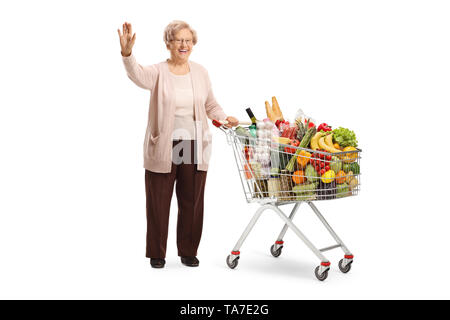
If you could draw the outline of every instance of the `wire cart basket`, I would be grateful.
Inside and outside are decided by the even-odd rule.
[[[298,236],[317,257],[320,261],[320,265],[315,268],[315,275],[320,282],[327,278],[331,262],[324,256],[323,252],[337,248],[342,248],[345,257],[339,261],[338,266],[341,272],[346,273],[350,271],[354,256],[344,243],[328,223],[313,202],[336,199],[358,195],[360,188],[360,150],[335,153],[331,153],[279,143],[270,136],[243,134],[225,126],[225,122],[213,120],[213,124],[226,134],[227,141],[232,147],[243,190],[248,203],[257,203],[261,205],[255,213],[231,252],[226,259],[227,265],[232,269],[237,267],[240,256],[240,248],[264,211],[273,209],[285,224],[269,251],[275,257],[279,257],[282,252],[284,237],[289,227]],[[334,245],[319,249],[307,238],[292,221],[302,203],[306,203],[311,209],[336,241]],[[332,168],[327,172],[340,173],[329,175],[317,174],[316,168]],[[280,207],[289,204],[294,204],[288,217]],[[243,121],[239,124],[248,124]]]

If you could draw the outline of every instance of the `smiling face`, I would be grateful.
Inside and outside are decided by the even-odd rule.
[[[181,30],[176,33],[174,38],[168,46],[168,50],[170,50],[171,54],[171,59],[179,63],[187,62],[190,55],[192,51],[193,45],[193,35],[189,29],[186,28]]]

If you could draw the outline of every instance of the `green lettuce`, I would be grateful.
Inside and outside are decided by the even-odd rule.
[[[334,141],[338,143],[340,147],[349,147],[347,146],[357,147],[357,141],[355,133],[351,130],[346,128],[340,127],[338,128],[333,130],[333,137]]]

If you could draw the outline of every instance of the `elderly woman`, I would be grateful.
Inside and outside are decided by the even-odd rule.
[[[178,205],[177,236],[178,253],[183,264],[189,266],[198,266],[197,251],[201,237],[203,221],[204,191],[211,145],[208,119],[227,120],[229,128],[238,124],[237,119],[226,115],[214,97],[207,69],[188,59],[197,41],[197,33],[184,21],[174,21],[167,26],[164,33],[164,40],[167,48],[170,52],[170,59],[153,65],[140,66],[131,52],[136,39],[130,23],[123,23],[123,33],[118,29],[122,57],[128,77],[139,87],[149,90],[151,94],[147,129],[144,144],[144,158],[147,220],[146,254],[153,268],[162,268],[165,264],[166,248],[170,207],[174,184],[176,180],[176,193]]]

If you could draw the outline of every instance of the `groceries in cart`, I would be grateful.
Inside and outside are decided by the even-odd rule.
[[[251,126],[241,125],[233,129],[235,134],[235,146],[239,151],[237,160],[243,182],[248,185],[246,197],[253,199],[268,199],[280,202],[287,201],[303,201],[335,199],[355,195],[359,192],[360,168],[360,154],[355,133],[351,129],[340,127],[333,129],[328,123],[321,123],[317,125],[315,120],[305,114],[302,110],[298,110],[295,115],[294,121],[289,122],[284,116],[276,98],[272,96],[272,103],[265,101],[266,118],[258,121],[250,107],[245,109],[251,120]]]
[[[266,118],[258,121],[251,108],[245,109],[252,122],[246,123],[239,121],[240,125],[234,129],[226,128],[220,120],[213,120],[213,124],[225,133],[228,142],[232,147],[247,202],[256,202],[261,204],[248,225],[226,259],[227,264],[232,270],[237,267],[241,254],[242,245],[263,212],[269,209],[275,211],[285,224],[270,250],[273,257],[279,257],[284,244],[283,238],[289,228],[310,248],[320,261],[320,265],[315,268],[314,273],[321,282],[327,278],[331,263],[322,252],[341,247],[345,257],[338,262],[340,272],[346,273],[350,271],[354,256],[331,227],[317,208],[313,201],[343,198],[358,194],[360,183],[360,154],[355,133],[350,129],[341,127],[335,128],[324,122],[320,123],[307,115],[301,110],[297,111],[293,120],[289,121],[282,112],[276,97],[272,97],[272,103],[265,102]],[[319,249],[307,238],[292,221],[302,202],[306,202],[335,240],[335,244]],[[289,216],[283,213],[279,206],[295,203]]]

